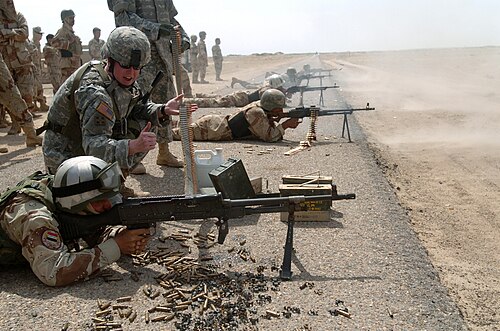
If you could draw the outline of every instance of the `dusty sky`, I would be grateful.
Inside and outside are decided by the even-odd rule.
[[[301,53],[322,52],[389,50],[424,48],[492,46],[500,46],[500,1],[496,0],[310,0],[259,0],[245,1],[225,0],[211,1],[189,0],[173,1],[179,13],[177,17],[189,35],[203,30],[207,31],[207,49],[211,48],[216,37],[221,37],[223,54],[246,54],[268,52]],[[101,27],[103,40],[114,27],[113,14],[109,11],[105,0],[50,0],[46,1],[24,0],[15,0],[17,10],[23,13],[31,27],[40,26],[45,33],[55,33],[61,25],[60,16],[61,9],[73,9],[76,14],[75,30],[85,45],[92,37],[92,27]]]

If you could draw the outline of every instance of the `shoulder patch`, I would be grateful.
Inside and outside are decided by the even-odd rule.
[[[110,120],[112,120],[113,116],[113,111],[111,107],[106,103],[103,101],[101,101],[97,107],[96,110],[105,117]]]
[[[62,241],[60,235],[57,231],[51,230],[45,230],[42,235],[42,244],[46,247],[53,250],[56,250],[60,248],[62,244]]]

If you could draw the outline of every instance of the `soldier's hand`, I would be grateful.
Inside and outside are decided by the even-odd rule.
[[[161,24],[159,29],[159,33],[160,37],[168,37],[172,34],[173,30],[173,26],[170,24]]]
[[[130,140],[128,145],[129,149],[129,155],[133,155],[137,153],[144,153],[149,151],[155,148],[156,144],[156,135],[154,132],[150,132],[151,126],[151,122],[148,122],[145,128],[141,132],[138,138]]]
[[[300,119],[298,118],[290,118],[283,122],[282,126],[284,129],[291,128],[295,128],[299,125],[300,121]]]
[[[114,239],[119,247],[122,254],[128,255],[133,254],[139,254],[143,252],[150,238],[149,228],[145,229],[124,230],[118,233],[114,238]]]

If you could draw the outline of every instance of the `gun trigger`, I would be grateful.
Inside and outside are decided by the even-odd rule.
[[[223,244],[228,233],[228,224],[227,220],[224,220],[222,219],[217,222],[218,228],[218,242],[219,244]]]

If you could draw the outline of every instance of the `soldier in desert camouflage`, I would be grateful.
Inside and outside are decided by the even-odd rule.
[[[199,34],[200,39],[198,43],[198,55],[197,59],[199,72],[200,82],[200,83],[205,84],[209,82],[205,80],[206,73],[206,69],[208,65],[208,55],[206,47],[205,38],[206,40],[206,32],[202,30]]]
[[[50,81],[53,87],[53,93],[55,94],[59,88],[62,82],[61,81],[62,77],[60,64],[61,58],[59,50],[51,45],[51,42],[54,37],[53,33],[46,36],[47,41],[43,49],[43,55],[45,62],[45,64],[48,68],[48,70]]]
[[[42,28],[38,26],[33,28],[33,36],[32,40],[29,44],[30,46],[30,50],[34,66],[34,79],[35,83],[34,90],[34,102],[36,110],[39,111],[45,112],[48,110],[48,106],[46,102],[46,98],[43,93],[42,76],[42,54],[40,41],[43,35]],[[38,102],[39,106],[35,103]]]
[[[51,43],[52,46],[59,49],[61,56],[61,65],[62,83],[76,70],[80,67],[81,63],[82,47],[81,40],[74,32],[73,28],[75,21],[75,13],[71,10],[62,10],[61,15],[62,27],[58,30]]]
[[[237,107],[243,107],[252,102],[259,101],[265,91],[272,88],[277,89],[284,93],[287,91],[282,88],[284,81],[280,75],[272,75],[266,79],[264,86],[250,92],[248,91],[238,91],[224,96],[216,95],[212,95],[197,93],[195,98],[184,98],[184,104],[197,104],[201,108],[214,108]]]
[[[123,177],[116,163],[110,165],[102,160],[89,156],[81,156],[63,162],[54,176],[37,173],[27,178],[15,187],[0,196],[0,263],[4,269],[8,265],[28,263],[36,276],[45,284],[51,286],[62,286],[87,279],[93,274],[118,260],[121,255],[137,254],[143,251],[149,239],[149,229],[128,230],[123,227],[107,227],[90,238],[82,238],[74,249],[67,245],[59,230],[58,213],[63,212],[81,215],[99,214],[108,210],[123,200],[118,190]],[[92,186],[87,185],[92,182]]]
[[[181,53],[190,49],[189,38],[176,19],[177,11],[172,0],[108,0],[108,8],[114,12],[116,26],[133,26],[143,32],[149,39],[152,50],[151,60],[142,70],[138,82],[142,89],[147,90],[160,70],[165,74],[151,95],[152,102],[163,103],[176,96],[173,73],[173,58],[171,48],[171,39],[173,35],[173,26],[179,26],[182,34]],[[162,139],[160,144],[156,164],[172,167],[183,167],[183,162],[171,153],[168,145],[172,140],[172,129],[170,124],[158,131],[158,137]],[[183,82],[182,87],[185,96],[192,95],[191,87],[185,83],[190,81],[185,68],[182,73]],[[142,167],[141,171],[135,171],[136,175],[147,171]]]
[[[178,108],[183,95],[170,100],[164,104],[156,104],[142,99],[143,94],[137,82],[141,69],[150,59],[150,45],[146,36],[140,31],[132,27],[119,27],[111,32],[103,49],[103,57],[107,59],[105,63],[91,61],[83,66],[63,84],[56,94],[47,116],[45,139],[43,146],[44,160],[48,171],[53,174],[57,168],[64,160],[80,155],[90,155],[98,157],[110,163],[116,161],[125,176],[140,163],[149,151],[155,148],[157,136],[154,131],[160,126],[165,125],[172,115],[178,115]],[[121,191],[125,195],[135,195],[131,190],[124,186]]]
[[[33,108],[33,88],[34,82],[32,68],[33,64],[28,49],[28,26],[26,20],[22,14],[17,12],[13,1],[9,0],[0,0],[0,22],[3,28],[0,31],[0,102],[8,111],[12,121],[12,127],[7,134],[18,134],[22,128],[26,135],[26,145],[29,147],[34,147],[42,144],[42,139],[36,136],[34,128],[33,118],[31,114],[28,110],[29,107]]]
[[[101,51],[101,49],[105,43],[105,41],[101,39],[100,38],[101,34],[101,30],[97,27],[95,27],[94,29],[93,27],[93,32],[94,38],[93,38],[88,42],[89,54],[91,58],[91,60],[102,60]]]
[[[223,57],[222,52],[220,46],[220,42],[221,44],[220,38],[216,38],[215,40],[215,44],[212,48],[212,56],[214,64],[215,71],[216,77],[216,81],[221,81],[224,80],[220,77],[222,69]]]
[[[193,140],[198,141],[223,141],[245,139],[256,139],[268,142],[274,142],[282,140],[286,129],[291,128],[296,128],[299,123],[299,119],[295,118],[286,119],[282,124],[277,124],[278,121],[285,105],[286,97],[281,91],[274,89],[268,89],[262,96],[261,100],[252,103],[244,107],[231,115],[224,116],[212,114],[203,116],[193,123],[191,125],[193,132]],[[173,129],[174,139],[180,140],[180,131],[178,127]]]
[[[199,70],[198,61],[197,56],[198,58],[198,53],[197,36],[195,35],[191,35],[191,43],[189,51],[190,53],[191,66],[192,74],[192,83],[194,84],[198,84],[199,82],[199,78],[198,80],[199,74]]]

